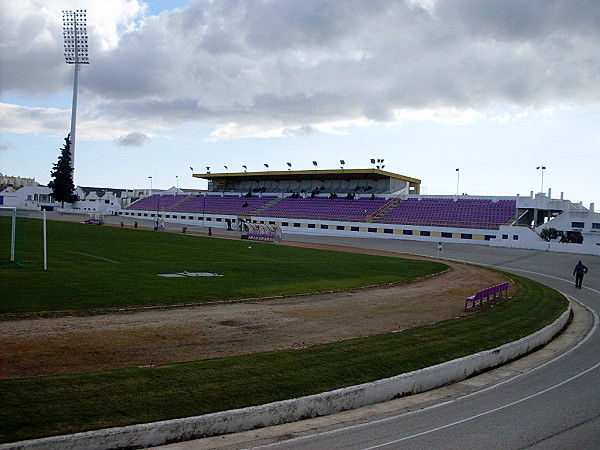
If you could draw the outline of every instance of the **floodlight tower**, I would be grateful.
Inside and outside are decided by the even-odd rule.
[[[72,107],[70,137],[71,161],[71,167],[74,171],[75,144],[76,128],[76,118],[78,83],[79,64],[89,64],[88,51],[88,45],[86,21],[86,10],[63,10],[63,22],[64,52],[66,63],[74,65],[74,77]]]

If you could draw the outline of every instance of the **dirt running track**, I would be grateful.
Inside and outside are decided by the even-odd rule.
[[[156,365],[245,354],[270,350],[308,347],[316,344],[395,331],[463,315],[464,298],[482,288],[507,281],[497,273],[461,264],[450,263],[451,270],[443,274],[409,284],[324,294],[189,307],[140,311],[131,313],[106,314],[87,317],[67,317],[15,320],[0,320],[0,377],[15,377],[60,374],[123,367]],[[356,252],[406,257],[395,253],[351,249]],[[340,247],[318,246],[324,248],[351,251]]]

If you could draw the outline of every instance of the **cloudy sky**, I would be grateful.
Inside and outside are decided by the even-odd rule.
[[[339,168],[339,159],[346,160],[346,168],[369,168],[371,158],[385,159],[385,170],[421,179],[427,194],[454,194],[458,192],[476,195],[525,195],[542,189],[542,171],[535,168],[543,164],[543,189],[572,200],[600,204],[600,2],[596,0],[551,1],[469,0],[172,0],[19,0],[0,3],[0,172],[47,182],[69,128],[74,66],[64,63],[61,9],[86,9],[91,63],[80,67],[75,183],[80,185],[137,188],[159,188],[179,187],[204,188],[206,183],[190,177],[193,172],[235,172],[247,165],[249,171],[272,170],[312,169],[316,159],[319,169]]]

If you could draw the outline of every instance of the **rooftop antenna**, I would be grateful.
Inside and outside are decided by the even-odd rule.
[[[76,118],[79,64],[89,64],[87,31],[86,20],[86,10],[63,10],[63,24],[64,52],[66,64],[74,64],[74,78],[72,104],[70,139],[71,147],[70,164],[74,174],[75,147],[76,137]]]

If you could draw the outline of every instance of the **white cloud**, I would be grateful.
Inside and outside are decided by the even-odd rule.
[[[510,109],[543,110],[558,104],[598,104],[600,100],[600,2],[474,0],[442,2],[430,0],[393,1],[389,0],[336,0],[270,1],[196,0],[189,6],[145,18],[146,5],[136,0],[81,0],[77,7],[87,9],[91,64],[82,69],[80,80],[80,101],[88,104],[88,118],[80,133],[105,139],[128,134],[132,128],[144,133],[172,129],[192,121],[214,126],[211,139],[228,139],[252,136],[301,136],[316,132],[341,132],[346,125],[360,123],[396,123],[407,119],[462,124],[490,116],[490,112],[511,105],[507,114],[492,114],[495,120],[519,120]],[[2,40],[3,91],[34,93],[68,91],[72,75],[62,58],[62,16],[52,1],[25,0],[2,7]],[[28,132],[52,129],[48,116],[57,114],[49,110],[39,121],[13,128]],[[128,121],[128,129],[117,124]]]

